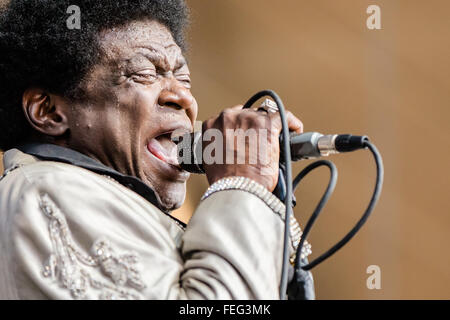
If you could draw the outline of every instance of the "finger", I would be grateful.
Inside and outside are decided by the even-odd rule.
[[[303,125],[302,121],[295,116],[289,111],[287,111],[287,121],[289,129],[289,131],[292,131],[298,133],[298,134],[303,133]]]
[[[299,119],[295,116],[289,111],[287,111],[286,114],[286,118],[288,126],[289,131],[291,131],[299,134],[304,132],[303,131],[303,124],[300,119]],[[281,118],[279,113],[275,113],[270,113],[268,114],[274,126],[281,132],[282,128]]]
[[[235,106],[228,108],[231,110],[241,110],[243,107],[243,105],[235,105]]]
[[[231,107],[230,107],[223,110],[223,111],[234,113],[232,114],[238,113],[243,110],[245,110],[241,108],[243,108],[243,105],[236,105]]]

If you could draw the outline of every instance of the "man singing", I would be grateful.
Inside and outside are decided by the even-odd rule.
[[[204,166],[210,186],[187,226],[169,213],[183,204],[189,173],[181,169],[173,157],[175,145],[170,138],[174,132],[187,133],[192,131],[198,108],[191,91],[190,73],[185,58],[184,28],[189,20],[184,0],[9,0],[0,10],[0,147],[4,152],[5,173],[0,178],[0,299],[279,299],[285,206],[272,194],[278,179],[279,134],[281,130],[280,114],[235,106],[204,122],[203,131],[214,128],[222,132],[225,143],[234,139],[229,129],[266,129],[268,151],[277,159],[262,167],[262,162],[239,164],[210,164]],[[69,7],[75,5],[80,9],[80,28],[68,28]],[[303,123],[289,112],[288,122],[290,131],[301,132]],[[293,230],[290,251],[294,255],[299,230]],[[299,228],[293,218],[293,228]]]

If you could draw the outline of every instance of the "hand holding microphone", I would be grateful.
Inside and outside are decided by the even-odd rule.
[[[204,121],[202,127],[203,136],[199,133],[173,138],[177,142],[181,168],[191,172],[205,172],[210,184],[220,179],[229,176],[240,176],[249,178],[259,183],[272,192],[275,188],[278,180],[280,148],[279,138],[282,127],[279,114],[270,110],[251,108],[243,109],[241,104],[224,110],[217,116]],[[303,123],[291,113],[287,111],[287,118],[289,130],[298,134],[302,133]],[[208,161],[204,156],[204,151],[211,149],[210,144],[215,144],[215,152],[220,152],[223,157],[213,156],[220,161]],[[210,132],[221,134],[211,138]],[[257,152],[252,152],[256,148]],[[252,138],[251,133],[255,134]]]
[[[269,177],[277,179],[277,171],[281,146],[284,138],[280,136],[281,124],[275,103],[271,99],[266,99],[259,109],[242,109],[241,105],[226,109],[218,116],[210,119],[203,123],[202,132],[196,132],[172,139],[178,144],[178,157],[180,165],[184,170],[194,173],[207,173],[205,169],[208,168],[209,174],[208,179],[211,184],[221,178],[227,176],[240,175],[251,178],[260,177],[263,170]],[[289,142],[292,161],[316,158],[342,152],[346,152],[364,148],[368,138],[364,136],[355,136],[347,134],[339,135],[324,135],[317,132],[302,133],[303,125],[299,119],[287,112],[288,124],[291,132]],[[218,141],[209,141],[209,134],[206,142],[204,133],[211,129],[216,129],[222,133],[220,144],[223,148],[222,155],[228,155],[232,153],[233,157],[229,163],[222,162],[208,165],[205,161],[203,152],[206,146],[212,143],[218,143]],[[235,144],[240,134],[247,138],[246,134],[250,128],[257,133],[266,132],[268,138],[267,145],[260,140],[255,141],[249,138],[244,145]],[[236,162],[237,155],[245,153],[245,159]],[[251,143],[257,144],[257,152],[251,152],[252,148]],[[267,155],[270,159],[269,163],[260,160]],[[265,177],[266,182],[265,186],[272,185],[269,178]],[[283,157],[281,152],[281,161],[284,161]],[[239,146],[243,150],[236,150]],[[253,180],[259,182],[261,178]],[[228,164],[225,168],[222,163]],[[253,165],[251,160],[253,156]]]
[[[289,112],[284,111],[283,103],[277,94],[270,90],[263,90],[251,97],[244,107],[238,106],[225,110],[217,117],[211,118],[203,124],[202,131],[174,138],[173,141],[178,144],[178,157],[181,168],[194,173],[206,173],[210,184],[226,176],[244,176],[260,183],[272,192],[277,187],[278,177],[283,187],[276,189],[277,196],[281,195],[285,205],[285,222],[283,258],[280,287],[280,298],[285,299],[287,290],[287,277],[289,254],[289,223],[292,212],[293,188],[310,172],[321,165],[328,165],[331,171],[331,178],[325,194],[307,223],[296,251],[294,281],[290,288],[293,299],[306,299],[309,295],[305,292],[313,292],[309,284],[304,281],[302,274],[330,257],[346,244],[358,231],[368,219],[380,196],[383,180],[383,162],[377,149],[366,136],[340,135],[325,135],[315,132],[302,133],[303,127],[301,121]],[[377,175],[374,192],[367,208],[358,222],[343,238],[327,251],[305,266],[300,253],[312,226],[329,198],[335,186],[337,174],[336,168],[331,162],[323,160],[310,164],[292,180],[291,161],[314,158],[341,152],[346,152],[368,148],[373,155],[376,163]],[[267,145],[266,152],[251,153],[250,139],[246,140],[244,135],[245,160],[241,165],[236,162],[212,163],[203,162],[203,153],[210,144],[218,142],[203,136],[212,128],[224,135],[219,150],[224,154],[231,153],[233,160],[240,151],[240,145],[234,143],[239,134],[235,131],[245,132],[252,129],[258,133],[259,141]],[[267,100],[258,108],[250,108],[262,96],[269,96],[277,102]],[[266,162],[259,156],[270,154],[270,161]],[[250,161],[252,156],[257,158],[255,163]],[[263,169],[267,175],[260,173]],[[265,137],[261,133],[267,132]]]

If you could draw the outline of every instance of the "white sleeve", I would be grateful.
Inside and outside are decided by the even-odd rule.
[[[281,218],[276,214],[259,198],[244,191],[228,190],[214,193],[200,204],[192,218],[184,235],[182,251],[185,258],[185,272],[182,277],[184,289],[193,291],[192,296],[198,299],[204,298],[235,299],[278,299],[281,274],[281,268],[284,224]]]
[[[283,220],[257,197],[244,191],[223,191],[215,193],[200,203],[183,235],[171,219],[131,191],[104,178],[81,170],[76,176],[71,172],[55,172],[51,174],[31,176],[26,188],[20,188],[14,202],[11,208],[10,233],[1,237],[10,237],[11,268],[18,299],[70,299],[74,298],[91,299],[123,298],[128,299],[278,299],[283,241]]]

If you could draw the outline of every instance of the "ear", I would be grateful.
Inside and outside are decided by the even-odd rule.
[[[64,104],[62,99],[39,88],[29,88],[24,93],[22,99],[22,105],[26,118],[33,128],[46,135],[55,137],[63,135],[69,128],[67,114],[68,110],[67,105]]]

